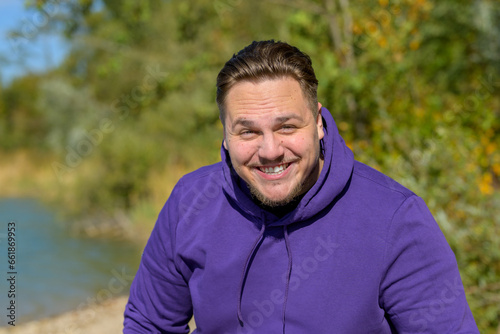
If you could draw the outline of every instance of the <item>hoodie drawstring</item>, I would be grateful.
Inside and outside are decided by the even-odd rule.
[[[285,334],[285,322],[286,308],[288,296],[290,281],[291,274],[292,270],[292,256],[289,238],[287,225],[283,225],[284,231],[284,236],[285,242],[288,258],[288,266],[286,279],[285,296],[284,294],[283,311],[282,317],[283,329],[283,334]]]
[[[237,304],[237,317],[241,327],[242,325],[243,327],[243,321],[241,309],[241,302],[244,286],[245,279],[248,269],[249,263],[251,258],[254,254],[256,250],[258,245],[262,240],[265,230],[265,224],[263,223],[259,234],[246,260],[244,268],[242,274],[239,286],[239,292]]]
[[[237,304],[237,316],[240,326],[244,326],[241,308],[242,306],[242,297],[246,275],[249,268],[249,263],[251,258],[255,253],[259,244],[262,240],[264,235],[265,229],[265,224],[262,224],[262,227],[258,236],[250,252],[247,257],[239,285],[239,292]],[[283,330],[283,334],[285,334],[286,306],[288,297],[292,267],[292,255],[288,233],[288,229],[286,225],[283,226],[286,251],[287,249],[288,262],[286,280],[285,292],[284,297],[282,318]]]

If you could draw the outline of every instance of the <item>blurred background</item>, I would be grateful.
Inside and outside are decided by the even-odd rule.
[[[16,221],[18,229],[18,256],[21,323],[126,295],[143,247],[161,208],[179,177],[203,165],[218,162],[222,131],[215,102],[215,79],[226,60],[253,40],[272,39],[287,41],[310,55],[319,81],[318,99],[332,112],[342,134],[358,160],[373,166],[414,191],[426,201],[455,253],[471,307],[481,333],[500,333],[500,2],[496,0],[272,0],[251,1],[235,0],[143,0],[4,0],[0,5],[0,197],[0,247],[4,247],[7,222]]]

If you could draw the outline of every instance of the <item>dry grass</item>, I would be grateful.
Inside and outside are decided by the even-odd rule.
[[[61,162],[54,157],[26,150],[20,150],[13,152],[0,152],[0,197],[33,197],[52,204],[62,202],[71,204],[74,185],[78,178],[84,178],[88,175],[92,175],[95,167],[89,160],[81,164],[76,170],[58,177],[52,166],[53,162]],[[151,171],[146,181],[149,192],[148,198],[136,201],[133,208],[127,213],[119,211],[106,219],[94,219],[97,217],[80,217],[81,224],[73,223],[76,229],[81,228],[81,232],[87,235],[96,237],[108,235],[120,235],[142,244],[146,242],[160,211],[178,180],[189,171],[185,166],[177,165],[167,165],[159,171]]]
[[[0,197],[36,197],[43,198],[52,197],[56,194],[58,180],[56,175],[51,166],[51,158],[47,156],[41,156],[25,150],[21,150],[10,153],[0,152],[0,184],[1,186]]]

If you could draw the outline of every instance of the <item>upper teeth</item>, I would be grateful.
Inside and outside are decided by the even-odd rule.
[[[282,173],[288,166],[288,164],[283,164],[278,166],[272,167],[262,167],[259,169],[267,174],[272,174],[270,175],[278,174]]]

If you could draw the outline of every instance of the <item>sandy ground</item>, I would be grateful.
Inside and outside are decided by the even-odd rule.
[[[93,307],[77,311],[72,311],[53,317],[35,321],[19,325],[0,328],[0,334],[12,333],[21,334],[94,334],[107,334],[122,333],[123,327],[123,314],[128,297],[120,297]],[[194,323],[190,323],[190,328],[194,329]]]

